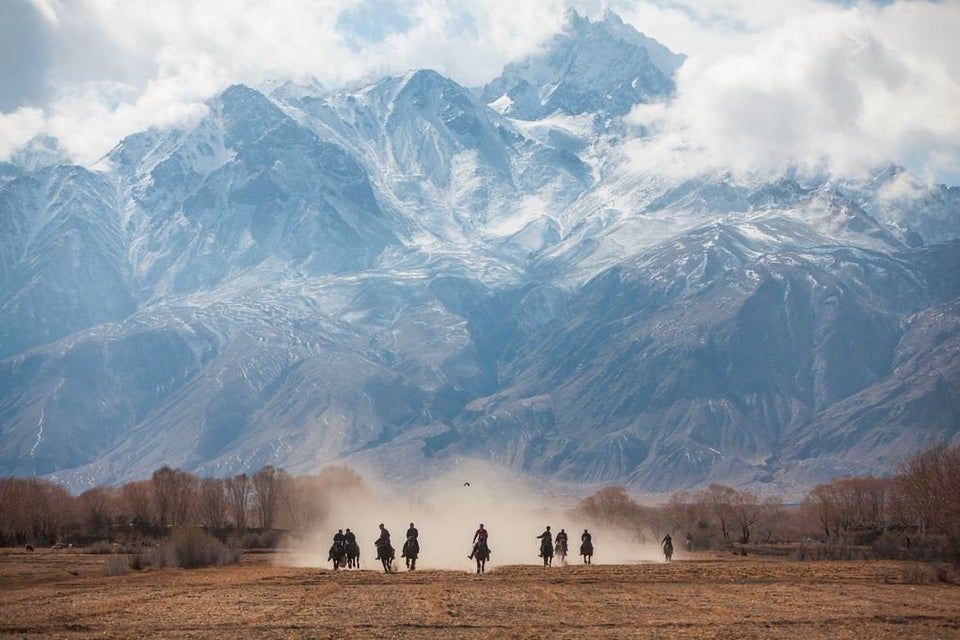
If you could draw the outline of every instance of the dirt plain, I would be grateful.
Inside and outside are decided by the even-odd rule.
[[[960,586],[952,584],[904,584],[901,577],[905,564],[890,562],[800,562],[702,553],[668,564],[570,566],[545,569],[534,565],[494,567],[484,576],[464,572],[423,570],[388,575],[372,570],[345,572],[284,566],[282,554],[248,554],[240,565],[191,571],[167,569],[106,576],[106,556],[47,550],[0,550],[0,636],[23,638],[549,638],[926,638],[960,638]]]

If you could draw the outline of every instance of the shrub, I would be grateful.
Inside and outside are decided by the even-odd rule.
[[[950,577],[946,567],[933,563],[923,563],[917,562],[905,566],[901,571],[901,581],[905,584],[913,584],[917,585],[950,582]]]
[[[897,560],[926,561],[948,561],[952,559],[952,548],[944,535],[930,534],[903,533],[888,531],[878,538],[871,544],[875,558]]]
[[[172,546],[174,562],[176,566],[189,569],[210,566],[219,566],[239,562],[240,556],[239,549],[227,547],[217,539],[201,529],[193,527],[183,527],[174,530],[170,540],[166,545]]]
[[[232,536],[229,541],[231,547],[235,547],[241,549],[274,549],[279,546],[281,538],[281,532],[274,530],[273,531],[249,532]]]
[[[841,542],[815,543],[803,542],[789,555],[792,560],[803,561],[842,560],[848,561],[869,559],[870,555],[868,548],[846,544]]]

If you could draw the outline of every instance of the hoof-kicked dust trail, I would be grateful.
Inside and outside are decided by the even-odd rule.
[[[890,562],[810,562],[704,557],[667,564],[569,566],[565,567],[514,566],[496,567],[484,576],[463,572],[425,570],[388,575],[375,571],[334,572],[322,569],[282,566],[267,554],[248,556],[240,566],[190,571],[174,570],[152,571],[109,577],[104,574],[104,556],[45,552],[30,555],[0,551],[0,636],[87,638],[461,638],[779,638],[960,638],[960,587],[948,584],[910,585],[899,583],[901,565]]]

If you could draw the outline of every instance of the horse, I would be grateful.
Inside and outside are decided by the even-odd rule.
[[[552,562],[554,554],[554,550],[552,542],[549,537],[544,537],[541,542],[540,549],[540,556],[543,560],[543,567],[552,566]]]
[[[561,538],[561,540],[556,543],[555,550],[555,554],[559,559],[559,566],[566,566],[566,557],[568,552],[567,547],[567,541]]]
[[[665,562],[671,562],[673,553],[673,546],[671,542],[666,542],[663,547],[663,551],[665,558]]]
[[[347,568],[354,569],[360,569],[360,548],[358,542],[354,542],[349,544],[345,544],[345,548],[347,556]]]
[[[479,574],[485,573],[485,564],[490,558],[491,553],[489,548],[484,541],[479,541],[475,546],[473,555],[476,562],[476,573]]]
[[[584,564],[592,564],[592,556],[594,552],[592,542],[588,541],[583,541],[580,547],[580,554],[584,560]]]
[[[376,545],[377,549],[377,559],[381,562],[386,574],[387,573],[393,573],[393,563],[395,559],[395,550],[388,542],[384,541],[382,542],[378,541]]]
[[[411,536],[407,538],[402,550],[402,555],[405,559],[408,570],[416,570],[416,563],[420,549],[418,541],[416,537]]]
[[[345,546],[342,542],[334,542],[331,547],[327,559],[333,562],[334,570],[337,570],[347,565],[347,554]]]

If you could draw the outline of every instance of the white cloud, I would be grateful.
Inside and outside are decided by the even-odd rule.
[[[960,169],[960,79],[956,65],[958,49],[954,33],[960,32],[960,4],[940,5],[918,2],[879,8],[865,5],[850,9],[825,6],[785,20],[780,26],[750,36],[751,48],[709,58],[695,57],[680,70],[676,97],[670,104],[638,107],[632,115],[634,121],[653,130],[655,135],[633,145],[633,168],[651,169],[666,163],[674,170],[692,172],[710,169],[728,169],[740,172],[779,172],[793,165],[810,171],[855,174],[892,159],[934,179]]]
[[[44,125],[44,114],[40,108],[22,107],[8,114],[0,113],[0,159],[7,158],[19,147],[35,135],[42,132]]]
[[[954,34],[960,31],[960,3],[896,2],[880,9],[866,4],[852,10],[821,0],[474,0],[167,0],[163,2],[100,0],[30,0],[44,22],[44,58],[28,72],[43,75],[44,90],[28,83],[33,96],[46,96],[41,104],[25,102],[0,118],[0,158],[40,128],[58,137],[80,162],[92,162],[125,135],[148,127],[187,122],[204,113],[203,101],[232,82],[256,85],[268,79],[302,79],[311,75],[332,87],[414,68],[431,67],[471,87],[495,76],[505,63],[529,53],[562,27],[564,8],[571,4],[594,15],[609,6],[645,33],[690,56],[679,78],[678,98],[671,105],[640,110],[635,116],[661,133],[634,148],[638,166],[648,158],[674,157],[678,168],[691,167],[691,158],[704,165],[775,169],[791,162],[848,171],[883,155],[935,175],[949,174],[957,165],[959,53]],[[403,25],[366,31],[383,34],[378,42],[349,33],[340,16],[366,6],[365,16],[405,14]]]

